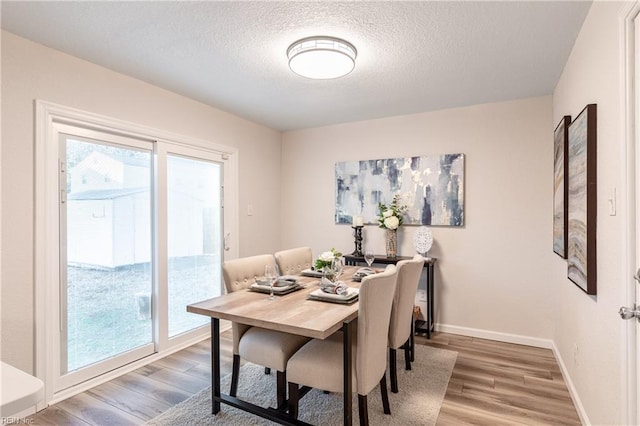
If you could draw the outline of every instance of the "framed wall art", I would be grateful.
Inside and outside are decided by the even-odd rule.
[[[595,295],[597,278],[596,257],[596,170],[596,149],[597,109],[595,104],[588,104],[569,126],[568,149],[568,243],[567,248],[568,278],[589,295]]]
[[[435,156],[427,156],[341,162],[335,164],[335,183],[336,187],[335,224],[351,224],[353,216],[363,216],[365,224],[377,224],[378,203],[389,204],[396,193],[400,194],[402,203],[408,207],[403,225],[453,226],[458,227],[464,226],[464,154],[446,154]]]
[[[554,180],[553,203],[553,251],[561,257],[566,259],[567,255],[568,231],[568,179],[565,178],[565,174],[568,167],[568,129],[571,122],[571,116],[564,116],[554,131]]]

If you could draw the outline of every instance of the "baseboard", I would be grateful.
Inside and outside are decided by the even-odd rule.
[[[4,416],[0,417],[1,422],[0,424],[5,425],[9,425],[14,424],[18,425],[23,424],[29,424],[23,420],[27,417],[32,415],[36,413],[36,405],[33,406],[14,414],[10,416]]]
[[[508,343],[520,344],[530,346],[551,349],[558,364],[567,387],[582,424],[587,425],[591,424],[585,410],[577,391],[571,379],[565,364],[554,341],[549,339],[544,339],[527,336],[511,334],[479,329],[464,327],[442,324],[436,324],[434,328],[438,331],[454,334],[480,338]]]
[[[571,397],[573,401],[582,424],[587,425],[593,424],[589,420],[586,412],[580,398],[574,385],[571,379],[565,364],[555,343],[553,343],[552,350],[557,361],[560,367],[563,378],[566,384],[569,391]]]
[[[442,324],[436,324],[434,328],[438,331],[467,336],[481,338],[489,340],[493,340],[502,342],[518,344],[536,347],[551,349],[555,346],[552,340],[520,335],[491,331],[487,330],[464,327]]]

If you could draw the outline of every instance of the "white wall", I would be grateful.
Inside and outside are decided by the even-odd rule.
[[[553,123],[558,123],[563,115],[568,114],[575,118],[588,103],[597,103],[597,297],[589,297],[566,278],[566,261],[556,258],[548,265],[555,298],[558,304],[554,340],[584,407],[591,424],[623,424],[621,385],[622,323],[616,312],[623,303],[625,280],[621,273],[624,259],[624,192],[622,188],[624,180],[624,136],[621,125],[620,41],[621,11],[630,7],[617,2],[594,2],[580,32],[572,52],[553,95]],[[613,188],[617,188],[618,216],[609,216],[609,201]],[[574,344],[578,347],[578,361],[574,362]]]
[[[476,329],[551,340],[554,288],[551,284],[549,266],[556,259],[552,249],[553,128],[551,96],[543,97],[360,122],[284,133],[282,153],[282,245],[286,248],[313,242],[313,252],[317,254],[334,246],[347,253],[354,250],[352,231],[348,225],[334,225],[334,164],[341,161],[461,153],[466,154],[465,191],[465,226],[461,228],[433,227],[435,243],[430,254],[439,258],[436,270],[437,322],[461,333]],[[378,253],[384,253],[383,230],[372,225],[364,228],[364,246],[373,248]],[[404,226],[400,230],[399,255],[413,255],[412,236],[416,228]]]
[[[34,276],[33,272],[34,234],[34,99],[40,99],[154,128],[237,148],[239,152],[239,193],[240,212],[244,213],[249,202],[255,206],[255,214],[250,217],[240,214],[240,256],[276,251],[280,247],[279,198],[281,133],[140,81],[31,42],[2,31],[2,161],[1,165],[2,217],[2,359],[28,372],[33,372],[34,354]]]

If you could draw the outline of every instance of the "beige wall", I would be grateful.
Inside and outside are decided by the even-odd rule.
[[[555,257],[549,266],[554,295],[558,302],[554,340],[592,424],[619,424],[623,423],[621,371],[623,357],[622,332],[623,324],[616,312],[622,304],[625,281],[621,274],[625,254],[623,228],[625,218],[624,175],[624,135],[622,131],[620,88],[620,13],[629,6],[611,2],[594,2],[578,37],[553,96],[553,111],[554,123],[558,123],[563,115],[568,114],[575,118],[588,103],[597,103],[597,279],[597,297],[589,297],[566,278],[566,261]],[[613,188],[617,188],[618,205],[617,216],[609,216],[609,201]],[[578,347],[578,361],[574,362],[574,344]]]
[[[240,256],[272,251],[280,248],[279,207],[281,133],[140,81],[3,32],[2,37],[2,223],[2,359],[28,372],[33,372],[34,354],[34,280],[33,276],[34,250],[34,100],[39,99],[191,137],[239,148]],[[254,204],[255,214],[249,218],[245,213],[247,204]],[[267,222],[277,226],[264,226]]]
[[[282,244],[286,247],[312,243],[315,254],[334,246],[346,252],[354,251],[352,231],[348,225],[334,225],[334,164],[339,161],[461,153],[466,154],[465,191],[465,226],[461,228],[433,227],[435,242],[431,254],[439,258],[437,268],[437,322],[456,332],[487,331],[544,339],[552,338],[552,297],[555,291],[550,282],[549,265],[556,260],[552,250],[552,193],[553,155],[551,97],[535,98],[346,124],[284,133],[282,153],[282,195],[284,208],[282,212]],[[372,224],[364,229],[364,245],[384,254],[383,231]],[[413,255],[412,237],[416,227],[401,227],[399,244],[401,255]]]

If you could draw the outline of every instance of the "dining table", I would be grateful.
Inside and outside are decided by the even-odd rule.
[[[305,425],[309,423],[291,417],[286,411],[271,407],[263,407],[230,395],[222,393],[221,386],[220,357],[220,320],[228,320],[234,322],[317,339],[325,339],[342,329],[343,343],[343,368],[344,386],[343,391],[344,413],[344,425],[352,425],[352,342],[359,305],[357,300],[352,303],[333,303],[329,301],[313,299],[309,294],[320,288],[320,278],[301,275],[297,275],[296,280],[300,285],[301,289],[269,299],[269,294],[248,289],[226,294],[186,306],[188,312],[211,317],[212,414],[216,416],[220,411],[223,403],[284,425]],[[359,268],[355,266],[345,266],[343,273],[339,279],[349,287],[359,288],[360,282],[352,279]]]

